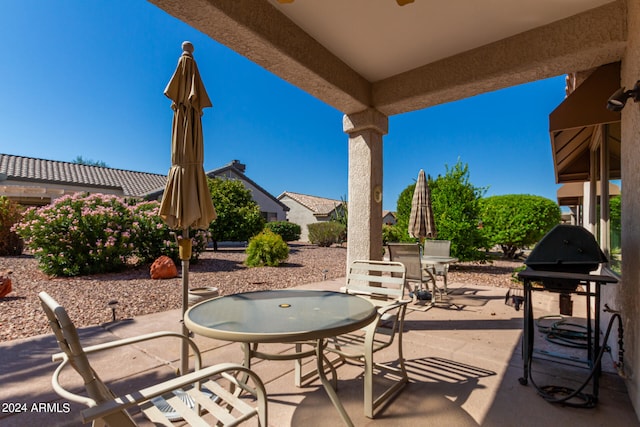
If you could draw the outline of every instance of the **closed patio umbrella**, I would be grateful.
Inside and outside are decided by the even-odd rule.
[[[183,42],[182,47],[183,51],[175,71],[164,92],[172,102],[171,108],[174,112],[172,126],[171,165],[160,208],[160,215],[170,228],[182,230],[182,237],[179,241],[182,266],[182,309],[184,314],[188,305],[189,277],[188,279],[189,262],[191,255],[191,241],[189,237],[189,228],[206,229],[216,216],[203,167],[204,156],[203,137],[201,118],[204,108],[212,106],[203,84],[195,61],[192,55],[194,48],[190,42]],[[181,374],[188,372],[188,351],[187,344],[183,343],[181,357]],[[186,336],[188,332],[183,324],[183,332]]]
[[[431,197],[424,170],[420,169],[418,179],[414,191],[408,228],[408,232],[411,237],[419,239],[421,243],[424,238],[436,238],[437,232],[433,215]]]

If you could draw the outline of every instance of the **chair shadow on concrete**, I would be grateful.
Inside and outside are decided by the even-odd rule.
[[[440,297],[434,304],[429,301],[420,301],[415,304],[419,307],[414,309],[420,311],[426,311],[419,306],[430,306],[429,309],[438,308],[438,309],[455,310],[459,311],[465,309],[465,307],[480,307],[486,305],[491,299],[503,299],[503,297],[495,297],[483,295],[478,295],[479,291],[477,288],[460,287],[456,288],[449,288],[447,294]],[[410,305],[408,308],[409,312],[414,307]]]
[[[477,422],[462,407],[474,390],[486,387],[480,383],[481,378],[496,376],[495,372],[478,367],[438,357],[425,357],[404,361],[411,381],[400,394],[384,408],[374,420],[365,417],[362,408],[362,375],[338,381],[338,395],[356,426],[384,426],[449,425],[459,427],[478,426]],[[306,427],[332,425],[342,425],[337,412],[322,389],[318,389],[306,395],[293,414],[291,426],[302,426]]]

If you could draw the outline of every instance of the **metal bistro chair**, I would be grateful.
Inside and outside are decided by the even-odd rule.
[[[447,240],[425,240],[423,250],[423,255],[428,256],[450,257],[450,251],[451,241]],[[444,284],[444,292],[447,293],[447,277],[449,266],[448,264],[437,264],[431,268],[431,272],[436,276],[442,277]]]
[[[423,292],[429,289],[429,283],[431,284],[432,294],[426,297],[433,302],[435,299],[437,289],[435,276],[430,270],[423,268],[421,263],[420,246],[416,243],[388,243],[387,246],[390,260],[404,264],[406,268],[406,279],[408,284],[413,282],[414,286],[412,290],[417,300],[422,299]]]
[[[402,349],[402,336],[406,306],[409,301],[404,299],[405,275],[405,266],[398,262],[372,261],[352,261],[348,272],[345,292],[369,299],[378,309],[377,319],[366,327],[364,336],[360,333],[345,334],[334,338],[325,351],[337,354],[339,363],[348,363],[348,360],[354,360],[364,365],[364,415],[372,419],[381,408],[397,395],[408,381],[408,376],[405,367]],[[374,354],[392,345],[397,334],[398,367],[385,363],[374,362]],[[383,373],[386,380],[392,380],[392,384],[381,393],[374,393],[374,368]]]
[[[46,293],[41,291],[39,297],[52,329],[63,352],[53,355],[53,361],[62,361],[53,374],[52,385],[57,394],[68,400],[84,404],[90,408],[81,411],[83,423],[93,422],[92,426],[133,426],[137,425],[126,409],[137,406],[154,425],[174,426],[173,422],[182,419],[189,425],[236,425],[257,415],[261,427],[267,427],[267,398],[263,383],[256,374],[241,365],[225,363],[201,369],[201,355],[195,343],[190,339],[174,332],[158,332],[110,342],[85,348],[81,346],[77,332],[65,309]],[[195,354],[195,371],[137,391],[117,397],[101,380],[89,363],[87,354],[162,337],[172,337],[187,340]],[[67,365],[71,365],[83,379],[87,396],[71,393],[62,387],[59,381],[60,374]],[[251,397],[240,396],[239,390],[247,392]],[[251,378],[243,382],[238,378]]]

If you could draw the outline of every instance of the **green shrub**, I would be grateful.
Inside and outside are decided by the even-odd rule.
[[[21,255],[23,248],[23,241],[12,228],[20,219],[22,216],[22,207],[18,204],[10,200],[4,196],[0,196],[0,256],[8,256]]]
[[[54,201],[51,205],[28,209],[20,222],[14,228],[38,261],[39,268],[46,274],[58,276],[74,276],[109,272],[121,270],[134,260],[138,264],[151,262],[160,255],[167,255],[177,260],[178,252],[176,239],[158,215],[159,202],[145,202],[138,204],[131,204],[116,196],[99,194],[87,195],[78,194],[73,196],[64,196]],[[206,235],[193,231],[191,235],[195,242],[192,254],[192,260],[196,260],[206,245]]]
[[[327,222],[322,222],[307,225],[309,232],[309,238],[310,242],[319,246],[327,247],[335,243],[342,241],[346,228],[343,224],[332,221]]]
[[[391,225],[383,224],[382,234],[383,236],[383,245],[392,242],[401,242],[404,237],[406,230],[401,230],[397,225]]]
[[[555,201],[540,196],[521,194],[506,195],[492,196],[481,200],[480,204],[481,210],[482,227],[481,231],[490,246],[500,245],[505,257],[512,258],[516,257],[520,249],[535,244],[561,220],[561,210]]]
[[[266,230],[250,239],[246,252],[248,256],[246,262],[247,265],[252,267],[261,266],[277,266],[282,262],[288,258],[289,250],[288,246],[281,236],[268,230]]]
[[[301,232],[301,227],[297,224],[286,221],[275,221],[273,222],[269,222],[265,224],[265,228],[275,233],[280,235],[285,241],[295,241],[299,240]]]

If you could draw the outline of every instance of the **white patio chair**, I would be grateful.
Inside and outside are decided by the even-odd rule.
[[[62,361],[53,374],[52,385],[57,394],[66,399],[89,406],[81,414],[83,423],[91,422],[95,426],[108,426],[120,427],[137,425],[126,409],[137,406],[151,422],[157,425],[174,426],[173,421],[183,419],[189,425],[215,425],[234,426],[257,415],[260,426],[267,427],[267,399],[263,383],[256,374],[241,365],[226,363],[201,369],[201,355],[193,340],[173,332],[159,332],[82,348],[76,329],[65,309],[46,293],[41,291],[39,297],[52,329],[63,352],[53,355],[53,361]],[[96,352],[163,337],[171,337],[187,340],[195,355],[195,371],[121,396],[116,396],[101,380],[90,364],[87,355]],[[75,394],[63,388],[59,381],[60,374],[68,364],[83,378],[86,395]],[[244,381],[240,379],[251,378]]]
[[[423,255],[429,256],[450,257],[450,251],[451,241],[447,240],[430,240],[426,239],[424,243],[423,250]],[[431,268],[431,272],[437,277],[442,277],[444,284],[444,292],[447,293],[447,277],[449,266],[448,264],[437,264]]]
[[[335,337],[325,351],[338,354],[340,363],[346,363],[350,360],[360,362],[364,367],[364,415],[372,418],[399,393],[408,381],[408,377],[405,367],[402,348],[402,336],[406,306],[409,301],[404,299],[405,275],[405,266],[398,262],[370,261],[353,261],[349,268],[345,291],[368,299],[379,308],[376,320],[366,327],[364,336],[360,333],[352,333]],[[392,345],[397,334],[397,368],[390,363],[374,362],[374,354]],[[374,393],[374,369],[382,373],[386,380],[393,380],[391,385],[381,393]]]
[[[436,281],[434,274],[430,270],[423,267],[421,261],[420,246],[416,243],[388,243],[387,245],[390,261],[401,262],[406,268],[406,283],[415,285],[411,290],[418,299],[418,290],[428,290],[431,283],[432,300],[434,302],[437,290]]]

